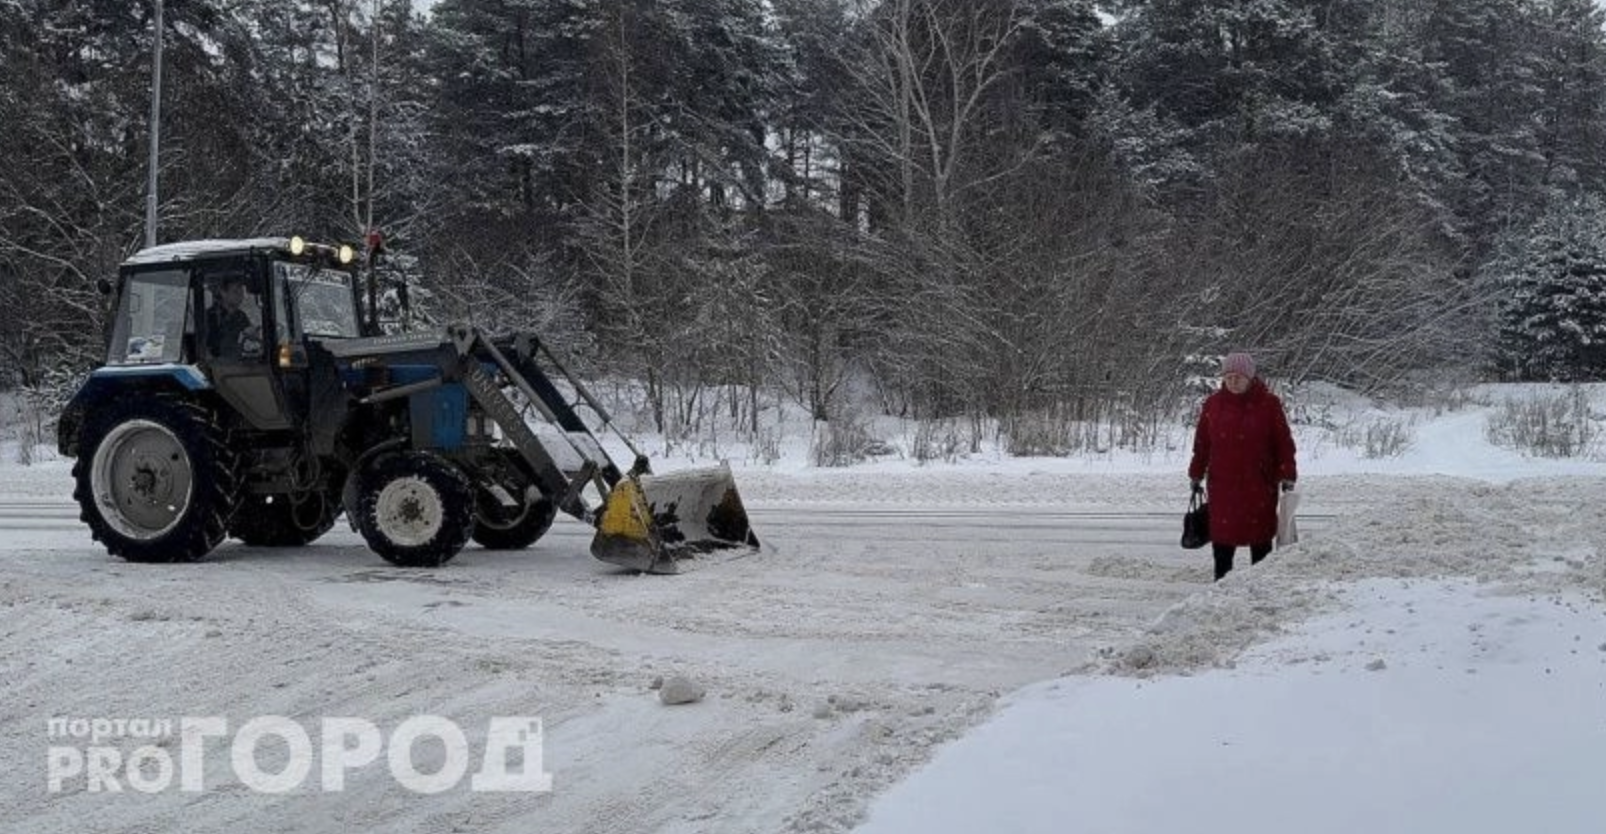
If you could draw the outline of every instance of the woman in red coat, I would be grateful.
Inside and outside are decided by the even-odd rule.
[[[1294,440],[1281,402],[1256,375],[1253,359],[1246,353],[1230,353],[1222,362],[1223,387],[1206,398],[1198,421],[1188,473],[1195,491],[1201,489],[1201,482],[1208,478],[1209,521],[1217,581],[1231,571],[1237,546],[1249,546],[1253,565],[1269,555],[1276,534],[1278,489],[1291,490],[1297,478]]]

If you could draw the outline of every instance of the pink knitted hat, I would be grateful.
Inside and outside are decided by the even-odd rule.
[[[1227,355],[1222,362],[1222,375],[1237,373],[1249,378],[1254,378],[1256,374],[1255,362],[1249,354],[1241,352],[1235,352]]]

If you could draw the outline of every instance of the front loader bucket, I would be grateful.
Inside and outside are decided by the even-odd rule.
[[[603,506],[592,548],[593,556],[602,561],[647,573],[670,574],[681,572],[680,561],[721,548],[759,547],[727,464],[714,467],[663,474],[625,477],[614,487]]]

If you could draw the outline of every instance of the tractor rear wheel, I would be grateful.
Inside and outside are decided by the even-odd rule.
[[[94,539],[102,542],[110,554],[135,562],[183,562],[199,560],[213,550],[225,537],[225,525],[234,511],[236,498],[235,457],[208,411],[196,404],[168,398],[111,399],[92,410],[80,433],[80,454],[73,468],[75,483],[74,497]]]
[[[479,490],[472,539],[486,549],[522,549],[531,545],[545,534],[553,523],[556,511],[555,503],[532,487],[527,487],[523,496],[514,496],[518,506],[507,507],[492,493],[483,489]]]
[[[310,492],[299,497],[288,494],[248,495],[242,497],[238,509],[228,527],[228,534],[248,545],[267,547],[297,547],[310,544],[332,528],[341,510],[341,505],[323,492]]]
[[[380,458],[362,477],[357,526],[370,548],[392,564],[405,567],[436,567],[456,556],[468,539],[473,526],[474,502],[472,486],[457,468],[435,455],[413,451]]]

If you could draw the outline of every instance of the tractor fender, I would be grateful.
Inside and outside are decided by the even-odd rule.
[[[167,394],[193,394],[213,389],[211,384],[199,367],[187,364],[166,363],[162,364],[127,366],[105,366],[92,372],[64,407],[57,423],[58,452],[67,457],[77,457],[80,431],[86,414],[112,400],[130,397],[146,397]]]

